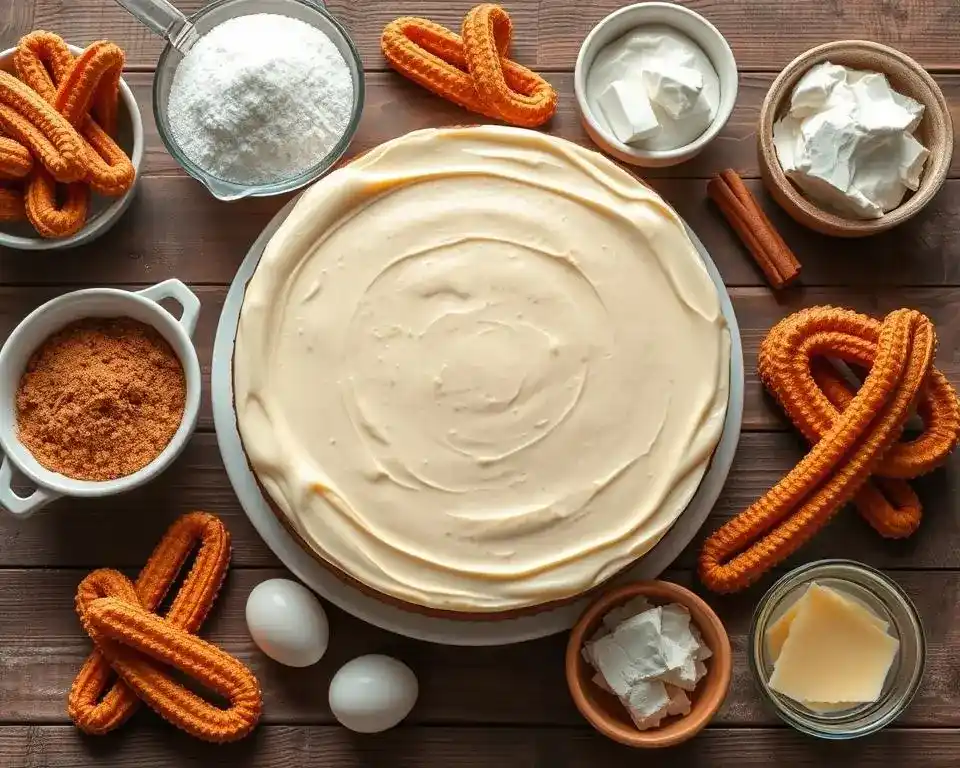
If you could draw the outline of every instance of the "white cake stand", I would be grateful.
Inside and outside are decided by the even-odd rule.
[[[514,619],[486,621],[459,620],[427,616],[394,607],[369,596],[339,578],[313,558],[282,525],[264,499],[246,460],[237,427],[234,403],[232,364],[235,339],[246,283],[253,274],[265,246],[295,204],[293,199],[277,214],[250,249],[229,290],[217,330],[213,356],[211,384],[215,428],[226,471],[244,510],[263,540],[291,572],[314,591],[348,613],[371,624],[407,637],[443,644],[471,646],[511,644],[555,634],[571,628],[590,600],[586,597],[557,608]],[[721,438],[709,467],[693,499],[663,538],[633,566],[618,576],[616,581],[651,579],[661,574],[692,540],[713,507],[726,480],[738,443],[743,412],[744,374],[741,340],[733,307],[716,266],[690,227],[686,228],[716,286],[731,335],[730,396]]]

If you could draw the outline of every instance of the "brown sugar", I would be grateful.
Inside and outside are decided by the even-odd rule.
[[[112,318],[89,318],[71,323],[45,340],[29,361],[18,387],[16,402],[19,438],[43,467],[76,480],[105,481],[130,475],[147,465],[162,452],[182,422],[186,396],[185,377],[181,363],[168,342],[154,328],[128,317]]]

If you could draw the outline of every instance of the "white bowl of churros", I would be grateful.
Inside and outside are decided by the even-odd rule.
[[[24,36],[16,47],[0,52],[0,246],[23,250],[65,249],[90,242],[111,228],[132,202],[143,154],[144,136],[141,114],[130,86],[120,77],[124,61],[123,51],[112,42],[98,41],[85,48],[70,45],[54,34],[37,31]]]

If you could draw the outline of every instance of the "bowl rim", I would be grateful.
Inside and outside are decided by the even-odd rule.
[[[735,57],[727,40],[714,24],[697,12],[685,6],[660,1],[635,3],[615,10],[596,23],[587,35],[579,49],[574,70],[574,91],[580,113],[590,132],[594,133],[613,149],[623,159],[665,165],[683,161],[696,155],[724,128],[736,104],[739,87],[739,74]],[[731,77],[732,87],[728,100],[726,92],[721,93],[720,107],[709,127],[698,137],[685,145],[667,150],[642,149],[621,142],[596,120],[586,98],[586,78],[588,69],[585,65],[586,54],[596,45],[595,41],[602,28],[623,16],[644,16],[652,11],[660,11],[679,17],[685,17],[700,25],[706,33],[714,38],[724,53],[724,62],[714,62],[708,53],[704,51],[716,68],[718,77],[722,82],[725,74]],[[639,18],[636,26],[643,25],[643,19]],[[669,22],[656,22],[669,26]]]
[[[798,214],[807,220],[801,223],[824,233],[845,236],[866,236],[885,231],[907,220],[923,209],[938,192],[948,176],[953,154],[954,130],[949,106],[941,89],[933,77],[914,59],[893,47],[867,40],[847,39],[817,45],[795,57],[784,67],[771,84],[761,104],[758,122],[758,152],[763,180],[776,194],[778,202],[793,216]],[[798,190],[784,173],[773,145],[773,126],[784,99],[788,99],[797,81],[814,66],[826,61],[833,55],[866,50],[896,62],[910,70],[929,92],[936,104],[944,124],[944,145],[940,163],[934,166],[928,164],[924,169],[920,187],[898,207],[876,219],[851,219],[831,212],[811,201]]]
[[[640,748],[656,748],[673,746],[692,738],[706,726],[726,698],[732,675],[732,652],[728,632],[715,612],[702,598],[685,586],[657,579],[627,583],[607,591],[594,600],[577,621],[569,635],[565,655],[565,674],[569,691],[578,710],[596,730],[613,740],[628,746]],[[623,727],[613,722],[593,706],[584,694],[578,672],[585,662],[581,653],[584,643],[610,609],[636,596],[645,596],[657,601],[676,602],[688,608],[693,619],[704,635],[711,635],[716,641],[711,648],[713,655],[708,675],[719,675],[718,688],[721,695],[694,718],[693,712],[676,721],[680,726],[669,733],[657,728],[644,731]]]
[[[158,59],[151,89],[151,98],[157,132],[166,150],[188,175],[200,183],[216,198],[223,201],[232,201],[248,197],[270,197],[298,190],[316,181],[335,168],[350,146],[361,122],[366,96],[364,65],[355,41],[345,26],[326,6],[323,0],[284,0],[285,2],[302,6],[329,22],[344,43],[350,56],[343,56],[351,75],[354,94],[351,115],[343,134],[330,152],[313,165],[291,178],[272,183],[244,185],[222,179],[207,171],[191,160],[181,148],[169,127],[167,103],[161,103],[158,87],[159,81],[158,73],[171,66],[166,62],[176,49],[169,42],[165,45]],[[189,21],[195,23],[198,18],[233,4],[242,4],[248,0],[215,0],[190,14]],[[279,9],[271,12],[283,14]]]
[[[130,205],[139,183],[145,141],[142,114],[132,90],[122,76],[119,82],[120,101],[126,110],[130,119],[133,142],[130,158],[137,176],[135,182],[127,192],[116,198],[93,218],[88,220],[81,230],[65,238],[53,238],[31,237],[10,234],[0,229],[0,247],[27,251],[64,250],[92,241],[107,231],[115,224]],[[6,63],[17,50],[17,45],[0,52],[0,62]],[[68,43],[71,53],[80,54],[84,49],[79,46]]]
[[[14,358],[24,353],[28,331],[48,315],[72,304],[80,304],[91,298],[101,297],[111,302],[117,313],[100,315],[82,312],[66,323],[88,317],[122,316],[124,307],[133,304],[145,309],[151,320],[139,320],[154,328],[169,341],[168,334],[177,340],[170,344],[182,367],[185,379],[185,402],[181,422],[166,446],[150,463],[133,473],[113,480],[95,481],[74,479],[40,466],[40,471],[24,464],[20,454],[32,455],[13,429],[0,427],[0,451],[5,465],[8,460],[41,491],[54,493],[49,500],[60,496],[83,497],[100,497],[130,490],[149,481],[165,470],[184,448],[196,426],[202,395],[202,381],[198,355],[192,337],[200,306],[199,299],[179,280],[171,279],[136,291],[105,287],[86,288],[62,294],[40,305],[20,321],[0,348],[0,377],[11,375],[22,376],[22,370],[11,372]],[[172,298],[182,305],[183,313],[179,319],[158,302],[166,298]],[[40,345],[34,345],[26,353],[27,360]],[[9,400],[0,404],[2,409],[13,408]],[[43,340],[55,333],[55,329],[43,335]],[[10,395],[15,396],[17,388],[12,388]]]
[[[764,593],[757,602],[751,617],[747,646],[748,664],[756,687],[764,700],[783,722],[801,732],[820,739],[835,741],[855,739],[870,735],[893,723],[911,703],[921,684],[927,656],[926,636],[920,614],[911,598],[895,579],[878,569],[861,562],[844,558],[827,558],[804,563],[782,574]],[[819,728],[816,713],[799,717],[785,703],[786,697],[772,690],[761,662],[766,641],[766,634],[775,611],[789,596],[819,580],[850,581],[851,572],[869,581],[869,585],[854,581],[859,586],[875,593],[884,592],[899,602],[908,619],[907,623],[914,631],[913,640],[917,656],[907,687],[902,691],[897,706],[868,724],[846,731]],[[901,651],[907,641],[899,624],[896,629]],[[887,600],[881,596],[881,602],[888,606]]]

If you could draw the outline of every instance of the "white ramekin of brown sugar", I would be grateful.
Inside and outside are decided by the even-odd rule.
[[[170,279],[140,291],[100,288],[75,291],[51,300],[28,315],[8,337],[0,352],[0,508],[23,518],[61,496],[100,497],[128,491],[156,477],[178,456],[195,428],[199,410],[201,386],[200,366],[192,340],[200,309],[200,300],[180,280]],[[81,321],[130,324],[146,330],[168,354],[171,349],[182,369],[182,411],[169,439],[152,460],[133,472],[109,479],[77,479],[84,471],[54,471],[49,454],[43,452],[43,462],[28,448],[21,436],[17,398],[29,366],[34,366],[37,352],[62,331]],[[169,300],[180,306],[179,318],[159,302]],[[116,449],[107,438],[102,450]],[[111,417],[109,404],[104,406],[106,420]],[[110,364],[109,352],[105,352],[103,363]],[[53,428],[50,439],[56,444],[57,434]],[[144,382],[132,382],[138,387]]]

